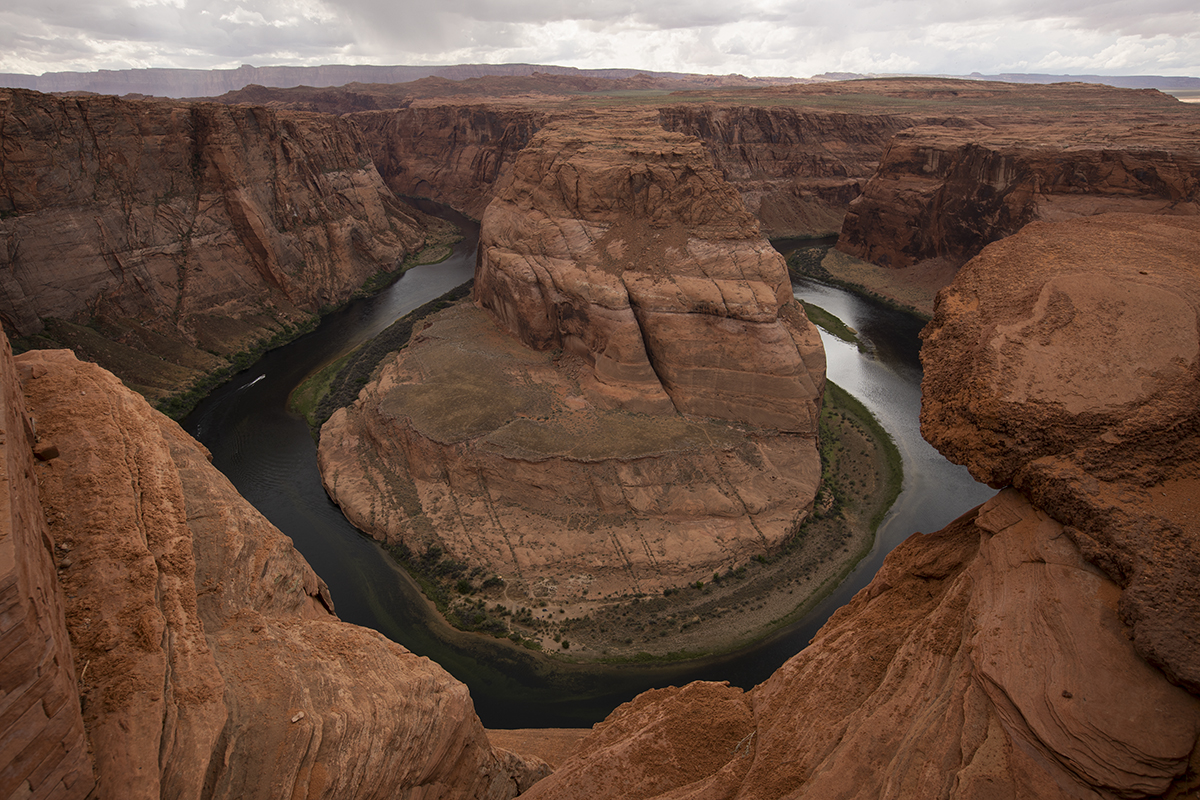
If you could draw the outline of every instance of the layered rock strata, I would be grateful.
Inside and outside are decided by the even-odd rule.
[[[491,104],[422,105],[404,109],[355,113],[346,116],[347,120],[361,130],[375,165],[389,188],[399,195],[427,197],[449,205],[477,219],[482,216],[502,175],[511,165],[517,154],[549,119],[551,114],[535,108],[513,107],[498,102]]]
[[[1140,653],[1185,686],[1200,692],[1200,505],[1200,290],[1200,219],[1117,214],[1052,224],[1032,223],[1015,236],[991,246],[967,266],[940,297],[936,316],[924,333],[925,399],[922,412],[922,433],[951,459],[966,464],[976,478],[995,486],[1014,485],[1062,523],[1086,555],[1122,587],[1121,612]]]
[[[724,684],[701,683],[647,693],[613,712],[554,774],[531,789],[528,798],[854,798],[1137,797],[1182,796],[1196,788],[1200,702],[1135,654],[1117,614],[1119,588],[1085,559],[1058,524],[1010,489],[937,534],[915,535],[890,555],[875,580],[825,625],[809,646],[749,693]]]
[[[1012,486],[935,534],[915,534],[889,555],[877,576],[824,626],[810,645],[752,691],[705,683],[643,695],[612,713],[530,797],[714,798],[933,797],[972,798],[1188,797],[1200,789],[1200,691],[1194,675],[1198,535],[1196,422],[1199,339],[1195,288],[1200,228],[1192,218],[1107,215],[1055,224],[1034,224],[976,257],[941,294],[934,320],[925,332],[923,433],[950,457],[967,463],[977,478]]]
[[[79,690],[70,700],[81,709],[100,797],[511,797],[545,772],[544,765],[491,748],[465,688],[433,663],[370,631],[338,621],[325,586],[288,540],[247,504],[210,464],[205,449],[98,366],[79,362],[67,351],[37,351],[18,356],[17,367],[42,446],[57,448],[58,456],[37,466],[37,483],[55,549],[63,554],[58,577],[66,596],[66,618]]]
[[[847,212],[837,248],[883,267],[904,268],[928,259],[945,259],[960,265],[981,251],[987,244],[1011,235],[1033,220],[1054,221],[1109,212],[1200,215],[1200,122],[1184,125],[1136,125],[1099,121],[1091,125],[1049,124],[1032,130],[1014,125],[948,129],[944,127],[915,127],[897,133],[888,145],[878,168]]]
[[[47,445],[39,447],[6,339],[0,339],[0,608],[0,797],[61,798],[68,800],[87,798],[95,785],[79,702],[75,669],[66,623],[64,598],[56,577],[56,568],[71,558],[69,551],[54,547],[38,497],[35,457],[49,460],[58,454]]]
[[[426,238],[426,223],[418,213],[397,202],[377,173],[355,128],[331,116],[209,104],[128,101],[110,97],[54,97],[21,90],[1,90],[0,109],[0,320],[11,335],[41,334],[47,319],[62,321],[53,337],[112,367],[132,384],[153,397],[221,364],[223,358],[310,316],[323,306],[343,302],[376,271],[393,269]]]
[[[792,298],[783,261],[765,241],[734,191],[716,176],[698,140],[662,131],[650,115],[604,115],[546,127],[535,136],[484,216],[475,288],[476,304],[445,311],[426,325],[347,409],[337,412],[322,429],[319,457],[325,486],[356,526],[419,552],[434,543],[471,567],[497,572],[529,593],[566,602],[651,591],[690,582],[774,548],[789,537],[808,513],[820,479],[815,434],[824,378],[824,356],[818,335]]]

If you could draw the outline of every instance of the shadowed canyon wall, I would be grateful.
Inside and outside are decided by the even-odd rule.
[[[396,200],[379,177],[356,129],[332,117],[258,108],[118,100],[110,97],[65,98],[14,90],[0,90],[0,320],[11,335],[37,336],[50,324],[49,335],[110,366],[150,397],[166,393],[223,364],[223,358],[311,317],[320,307],[344,301],[377,270],[392,270],[426,239],[426,221]]]

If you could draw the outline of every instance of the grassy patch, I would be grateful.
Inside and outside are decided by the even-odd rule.
[[[800,304],[804,309],[809,320],[832,335],[841,340],[854,345],[862,351],[862,344],[858,337],[857,332],[831,313],[820,307],[800,299]]]

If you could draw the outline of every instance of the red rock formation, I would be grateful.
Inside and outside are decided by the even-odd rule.
[[[967,465],[976,477],[994,486],[1015,485],[1062,523],[1088,556],[1123,587],[1122,612],[1141,654],[1194,691],[1200,691],[1200,644],[1194,620],[1200,619],[1200,521],[1196,514],[1200,441],[1200,291],[1200,219],[1130,215],[1105,215],[1062,223],[1030,225],[1015,236],[991,246],[961,271],[953,286],[942,293],[935,318],[925,332],[923,432],[947,457]]]
[[[398,195],[427,197],[446,204],[474,218],[481,217],[503,172],[536,131],[550,118],[545,111],[497,104],[418,106],[401,110],[355,113],[345,118],[361,130],[375,164],[389,188]]]
[[[195,373],[213,369],[213,354],[230,355],[327,305],[343,301],[376,271],[394,269],[406,254],[423,243],[426,230],[419,214],[398,203],[382,183],[354,127],[328,116],[204,104],[123,101],[111,97],[67,98],[3,89],[0,100],[0,316],[6,330],[22,335],[39,333],[46,317],[84,323],[141,353],[151,354]],[[120,366],[120,354],[108,360]]]
[[[53,454],[48,445],[39,446],[25,404],[7,341],[0,337],[0,574],[0,797],[50,797],[68,800],[87,798],[95,786],[86,740],[64,612],[65,602],[55,574],[56,566],[70,564],[73,558],[69,550],[54,548],[36,490],[34,453],[49,460]]]
[[[647,693],[613,712],[556,772],[526,793],[529,798],[731,798],[1024,797],[1051,798],[1181,796],[1197,788],[1200,700],[1174,685],[1135,653],[1118,620],[1118,587],[1085,560],[1059,525],[1010,489],[937,534],[913,536],[890,555],[875,580],[827,623],[810,645],[750,693],[712,683]]]
[[[525,591],[562,604],[684,585],[779,546],[808,514],[820,480],[815,438],[825,361],[818,335],[794,301],[782,259],[763,239],[734,191],[715,175],[698,140],[658,129],[650,115],[596,117],[544,127],[521,153],[510,177],[484,215],[475,290],[479,306],[443,311],[367,386],[354,405],[333,415],[322,429],[319,456],[325,488],[357,526],[388,542],[403,542],[418,553],[434,543],[467,565],[498,573]]]
[[[664,132],[644,116],[615,114],[554,124],[540,132],[515,162],[512,179],[497,194],[484,217],[475,287],[476,301],[530,347],[541,350],[558,347],[589,362],[592,378],[586,381],[594,403],[652,413],[679,411],[809,434],[815,434],[825,359],[814,329],[797,309],[782,258],[767,244],[734,191],[715,174],[698,140]]]
[[[40,496],[56,547],[70,555],[59,576],[67,596],[67,621],[100,797],[511,797],[542,774],[540,764],[491,748],[465,688],[429,660],[414,655],[375,632],[342,623],[333,615],[326,587],[287,539],[249,506],[211,465],[203,448],[100,367],[79,362],[67,351],[37,351],[17,357],[24,388],[43,443],[56,445],[60,455],[37,468]]]
[[[936,797],[971,798],[1188,797],[1200,790],[1200,690],[1196,680],[1197,555],[1200,551],[1200,480],[1197,476],[1200,351],[1196,273],[1200,260],[1200,225],[1194,219],[1135,215],[1106,215],[1054,224],[1035,224],[982,252],[943,293],[924,341],[923,433],[949,456],[966,462],[976,476],[1009,488],[936,534],[913,536],[890,554],[875,579],[832,617],[806,648],[750,693],[709,684],[644,695],[614,712],[550,778],[531,789],[529,798],[715,798]],[[729,721],[707,728],[708,712]]]
[[[930,258],[947,258],[961,265],[986,245],[1012,234],[1033,220],[1053,221],[1107,212],[1200,215],[1200,123],[1146,126],[1118,120],[1089,124],[1020,125],[1016,120],[998,130],[991,126],[956,130],[922,127],[902,131],[890,142],[877,171],[847,213],[837,248],[881,266],[902,268]],[[1070,103],[1065,99],[1064,118],[1069,118]]]
[[[833,235],[840,232],[847,205],[861,193],[862,187],[874,172],[889,141],[896,132],[919,123],[906,115],[838,112],[782,107],[733,106],[706,104],[668,106],[658,110],[663,128],[700,138],[725,179],[739,191],[746,205],[770,236]]]

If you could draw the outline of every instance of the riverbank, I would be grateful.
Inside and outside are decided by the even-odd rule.
[[[875,265],[822,244],[809,247],[797,247],[787,258],[789,269],[794,275],[811,278],[846,289],[861,296],[870,298],[927,321],[932,317],[937,292],[952,281],[958,270],[957,264],[944,259],[931,259],[904,269],[891,269]]]

